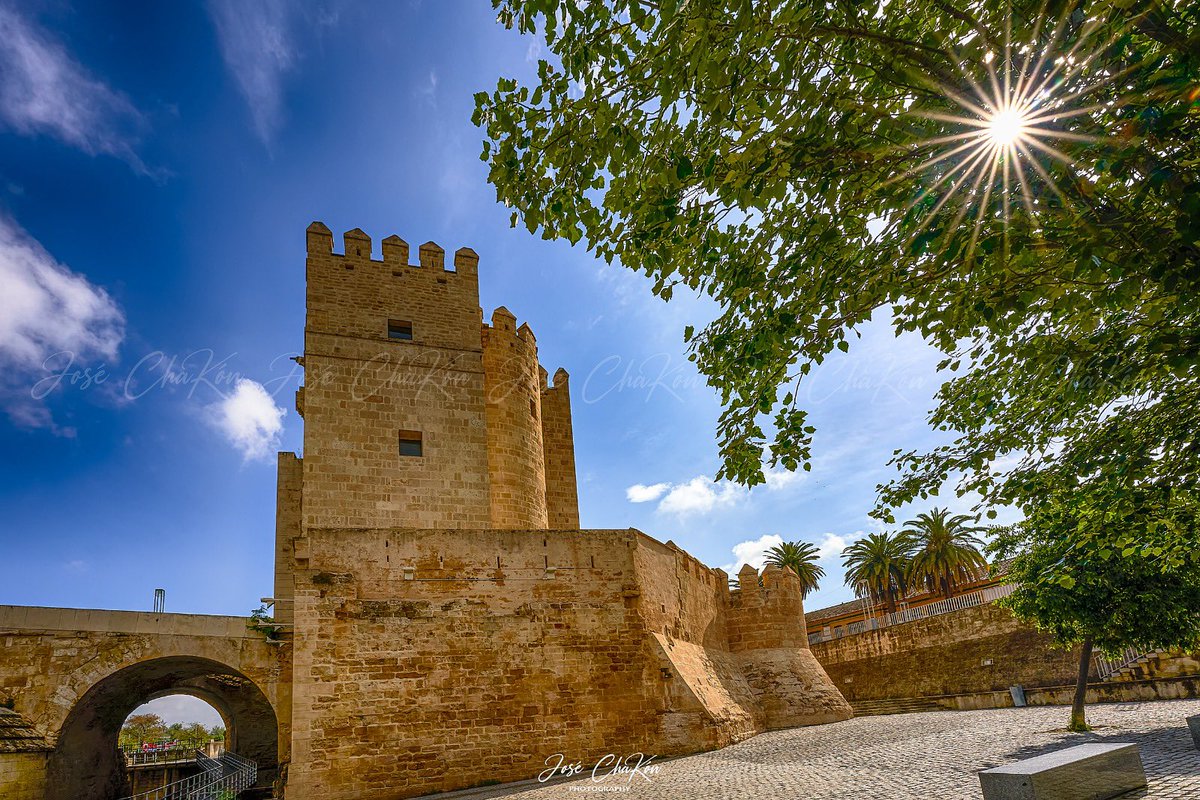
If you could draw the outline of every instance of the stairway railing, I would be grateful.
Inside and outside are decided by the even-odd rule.
[[[227,751],[215,760],[197,749],[194,760],[201,770],[197,774],[161,787],[136,794],[121,800],[223,800],[225,796],[231,797],[255,784],[257,777],[257,763]]]
[[[1133,648],[1128,648],[1117,656],[1112,658],[1107,657],[1102,654],[1097,654],[1092,658],[1099,681],[1106,681],[1122,669],[1153,654],[1152,652],[1146,652]]]

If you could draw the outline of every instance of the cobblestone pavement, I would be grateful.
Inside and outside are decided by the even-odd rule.
[[[977,771],[1084,742],[1137,742],[1150,788],[1123,795],[1121,800],[1200,800],[1200,755],[1189,736],[1185,716],[1200,714],[1200,700],[1089,706],[1087,714],[1095,732],[1075,735],[1064,730],[1069,709],[1061,707],[932,712],[857,718],[842,723],[767,733],[724,749],[663,762],[650,778],[619,776],[592,783],[589,764],[582,779],[497,787],[442,796],[476,799],[510,797],[520,800],[581,799],[604,797],[643,800],[744,800],[754,798],[828,800],[981,800]]]

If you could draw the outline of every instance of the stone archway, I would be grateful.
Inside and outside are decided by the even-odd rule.
[[[58,734],[57,744],[47,764],[47,800],[114,800],[122,795],[123,770],[116,751],[119,729],[130,712],[145,701],[169,694],[191,694],[213,705],[227,721],[229,748],[259,764],[259,786],[270,786],[278,771],[278,725],[272,705],[262,690],[243,674],[222,663],[195,656],[169,656],[147,660],[119,669],[96,682],[74,704]]]

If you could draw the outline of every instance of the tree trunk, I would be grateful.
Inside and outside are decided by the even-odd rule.
[[[1068,730],[1079,732],[1090,730],[1086,722],[1085,713],[1085,700],[1093,646],[1091,639],[1082,642],[1079,667],[1075,694],[1071,711],[1071,715]]]

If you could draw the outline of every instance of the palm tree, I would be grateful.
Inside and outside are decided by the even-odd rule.
[[[846,569],[845,582],[852,587],[858,597],[870,597],[874,603],[886,603],[888,612],[895,612],[897,600],[906,594],[909,563],[909,545],[905,537],[884,533],[875,533],[857,541],[843,550],[843,564]]]
[[[784,542],[767,550],[766,563],[782,568],[789,567],[801,578],[802,596],[806,597],[809,592],[817,589],[819,580],[825,576],[823,568],[816,563],[819,556],[819,550],[814,544],[803,542]]]
[[[987,570],[987,562],[980,550],[984,543],[976,536],[983,528],[969,524],[975,520],[967,515],[951,515],[948,509],[933,508],[931,512],[921,514],[906,523],[901,535],[907,541],[911,551],[910,582],[922,582],[930,592],[937,592],[948,598],[952,596],[957,585],[977,580]]]

